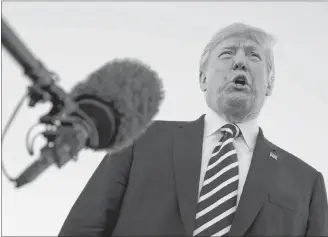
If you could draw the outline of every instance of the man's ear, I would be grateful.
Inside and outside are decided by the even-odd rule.
[[[203,92],[206,91],[207,87],[207,81],[205,73],[202,71],[200,73],[199,79],[200,87]]]
[[[268,86],[267,86],[265,95],[267,96],[271,96],[273,88],[274,82],[273,78],[270,78],[268,84]]]

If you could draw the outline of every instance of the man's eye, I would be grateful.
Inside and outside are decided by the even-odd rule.
[[[259,54],[252,52],[250,54],[251,57],[254,57],[261,60],[261,58]]]
[[[219,56],[220,57],[224,56],[228,56],[232,54],[232,51],[226,51],[222,52]]]

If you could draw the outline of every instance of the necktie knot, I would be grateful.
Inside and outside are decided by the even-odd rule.
[[[220,131],[224,134],[228,134],[234,138],[238,137],[241,133],[240,128],[235,124],[227,124],[223,126],[220,129]]]

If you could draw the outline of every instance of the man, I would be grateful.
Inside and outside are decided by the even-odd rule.
[[[271,95],[274,82],[273,37],[262,30],[238,22],[219,31],[207,45],[201,58],[199,82],[210,111],[193,122],[165,121],[155,121],[145,133],[128,148],[110,157],[106,156],[100,164],[72,208],[60,232],[60,236],[237,236],[328,236],[328,215],[327,194],[322,174],[308,164],[267,140],[258,124],[257,118],[267,97]]]

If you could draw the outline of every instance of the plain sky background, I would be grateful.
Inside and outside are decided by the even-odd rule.
[[[2,2],[2,13],[10,25],[35,55],[43,61],[48,68],[55,71],[61,78],[60,85],[67,91],[102,64],[115,58],[130,57],[138,58],[152,66],[163,79],[166,95],[156,119],[175,120],[194,120],[207,110],[198,82],[198,62],[203,49],[210,38],[218,29],[234,22],[241,22],[262,28],[275,35],[277,42],[275,49],[276,80],[273,94],[265,106],[260,117],[260,124],[266,137],[279,146],[296,155],[315,168],[322,172],[328,185],[328,158],[327,154],[328,130],[328,93],[327,63],[328,49],[328,3],[285,2],[273,3],[246,2],[242,3],[210,2],[169,2],[165,3],[109,2],[76,2],[67,3],[61,2]],[[70,162],[60,170],[53,166],[32,183],[20,189],[16,188],[2,176],[2,235],[56,236],[72,205],[104,155],[102,152],[82,151],[77,162]],[[31,109],[25,103],[7,136],[3,146],[3,161],[8,171],[12,176],[16,176],[38,156],[30,157],[25,147],[25,137],[29,127],[36,123],[39,117],[48,111],[49,105],[44,104]],[[15,61],[3,49],[2,54],[2,123],[5,124],[18,101],[25,92],[30,82]],[[36,152],[40,148],[41,140],[35,147]]]

